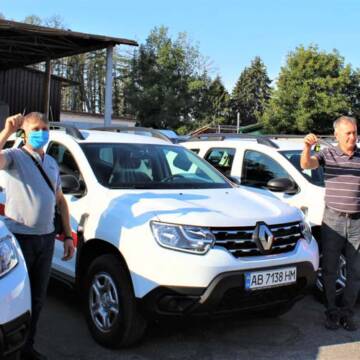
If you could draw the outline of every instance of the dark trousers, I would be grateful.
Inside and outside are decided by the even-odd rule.
[[[343,311],[351,315],[354,309],[358,295],[360,287],[360,216],[350,217],[328,208],[326,208],[324,214],[322,226],[322,252],[323,256],[322,261],[323,276],[328,312],[337,311],[336,300],[336,281],[340,255],[343,251],[346,259],[346,265],[347,281],[342,300],[341,306]]]
[[[33,346],[38,321],[41,310],[45,300],[50,273],[51,264],[54,248],[55,233],[50,233],[52,234],[38,235],[14,234],[18,241],[24,256],[28,271],[30,280],[32,307],[32,312],[30,328],[28,339],[25,348]]]

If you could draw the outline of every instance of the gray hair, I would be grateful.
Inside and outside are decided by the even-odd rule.
[[[339,125],[344,122],[349,122],[356,126],[357,126],[357,121],[354,117],[346,116],[341,116],[337,118],[333,123],[334,130],[336,130]]]
[[[30,112],[24,116],[25,121],[34,118],[38,120],[40,120],[46,124],[48,124],[48,120],[43,113],[37,112]]]

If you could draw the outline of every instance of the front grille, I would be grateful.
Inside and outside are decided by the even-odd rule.
[[[253,237],[255,226],[253,227],[216,228],[211,228],[211,230],[216,239],[215,246],[219,246],[225,248],[237,258],[241,257],[258,256],[262,255],[262,254]],[[302,237],[300,225],[300,222],[293,222],[291,223],[272,225],[267,225],[274,236],[273,244],[269,254],[279,254],[288,252],[294,249],[298,241]]]
[[[24,344],[26,340],[29,328],[30,322],[30,312],[26,312],[26,313],[5,324],[0,326],[0,354],[2,350],[4,355],[9,355],[14,353],[18,351]],[[1,345],[4,347],[1,349]],[[2,345],[1,343],[2,339]]]
[[[243,311],[250,310],[255,310],[258,308],[262,308],[267,306],[274,305],[281,303],[287,303],[290,301],[296,300],[304,291],[307,285],[307,282],[305,278],[299,278],[296,284],[274,288],[264,289],[260,291],[247,291],[242,288],[231,288],[226,291],[216,310],[219,313],[239,310]]]

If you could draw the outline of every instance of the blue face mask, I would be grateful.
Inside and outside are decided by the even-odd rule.
[[[39,149],[46,145],[49,140],[49,131],[45,130],[39,130],[37,131],[31,131],[29,134],[27,141],[30,146],[34,149]]]

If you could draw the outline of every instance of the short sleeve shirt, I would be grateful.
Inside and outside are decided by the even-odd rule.
[[[320,166],[324,167],[325,190],[325,202],[328,207],[335,210],[347,213],[360,213],[360,151],[357,147],[351,156],[350,156],[342,152],[339,147],[329,147],[315,154]]]
[[[51,190],[38,169],[30,157],[20,149],[6,149],[1,152],[5,155],[6,163],[4,168],[5,178],[4,186],[6,195],[5,208],[5,223],[13,233],[38,235],[48,234],[54,232],[54,227],[53,223],[56,200],[55,194]],[[61,189],[61,185],[58,165],[54,159],[50,156],[45,154],[44,158],[41,164],[51,183],[55,192]]]

